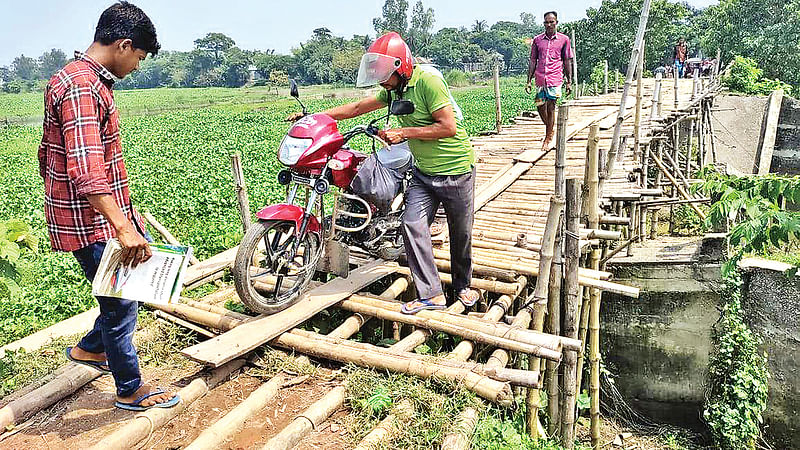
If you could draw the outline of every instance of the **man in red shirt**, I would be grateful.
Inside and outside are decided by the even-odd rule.
[[[549,150],[555,130],[555,108],[557,100],[561,97],[561,87],[566,79],[565,91],[568,96],[571,92],[572,61],[574,57],[569,38],[565,35],[557,32],[557,14],[554,10],[544,14],[545,32],[533,38],[526,88],[526,92],[531,93],[531,81],[535,75],[536,89],[536,105],[540,116],[546,127],[546,132],[542,147],[543,151]]]
[[[46,86],[42,144],[38,151],[39,167],[45,190],[45,216],[53,250],[73,252],[90,283],[94,277],[107,241],[115,236],[123,248],[122,259],[125,264],[136,265],[150,258],[151,253],[141,217],[131,205],[127,174],[122,153],[118,112],[114,100],[112,88],[115,78],[122,78],[137,69],[148,53],[155,55],[160,47],[153,24],[141,9],[124,1],[113,5],[103,12],[98,23],[93,42],[85,53],[75,52],[75,59],[54,75]],[[68,359],[114,375],[118,407],[137,411],[153,407],[171,407],[178,403],[178,396],[142,383],[136,351],[132,343],[137,317],[137,302],[99,296],[100,315],[91,331],[74,347],[67,347],[66,352]]]

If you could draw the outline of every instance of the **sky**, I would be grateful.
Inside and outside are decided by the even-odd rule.
[[[241,49],[274,49],[279,53],[289,53],[291,49],[309,38],[313,29],[326,26],[336,35],[350,37],[355,34],[375,34],[371,19],[381,15],[382,0],[304,0],[299,4],[289,1],[259,0],[132,0],[153,20],[163,50],[192,50],[194,40],[210,32],[221,32],[231,37]],[[61,48],[70,58],[73,50],[85,50],[92,41],[95,26],[102,11],[112,4],[113,0],[0,0],[0,66],[9,65],[20,53],[35,58],[51,48]],[[500,20],[519,21],[520,13],[529,12],[538,16],[549,10],[557,9],[561,22],[584,18],[586,8],[599,6],[602,0],[562,0],[549,2],[512,0],[493,1],[479,0],[423,0],[423,4],[435,10],[435,30],[445,27],[470,26],[477,20],[484,20],[490,25]],[[705,7],[718,1],[714,0],[687,0],[695,7]],[[411,7],[417,1],[409,0]]]

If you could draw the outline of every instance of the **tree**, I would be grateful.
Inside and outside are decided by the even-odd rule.
[[[405,37],[408,26],[407,16],[408,14],[408,0],[386,0],[382,9],[382,17],[373,19],[373,25],[376,32],[380,35],[390,31],[394,31]]]
[[[37,60],[27,57],[23,54],[13,60],[12,65],[12,69],[16,78],[27,80],[36,80],[39,75],[39,68]]]
[[[315,38],[322,39],[329,38],[333,35],[332,34],[330,29],[326,27],[321,27],[313,30],[312,32]]]
[[[221,33],[208,33],[205,37],[197,39],[194,42],[196,49],[212,53],[217,64],[221,64],[221,54],[236,45],[233,39]]]
[[[434,10],[431,8],[425,9],[421,0],[418,0],[412,10],[411,23],[408,33],[407,40],[413,55],[424,55],[425,49],[430,43],[432,36],[432,32],[434,21]]]
[[[224,85],[228,87],[239,87],[245,84],[249,78],[249,67],[252,62],[252,55],[234,46],[228,49],[225,53],[225,63],[223,64],[224,76],[223,74]]]
[[[46,52],[39,57],[40,73],[42,78],[49,79],[54,74],[67,64],[67,59],[65,54],[62,50],[54,48],[47,52]]]
[[[485,20],[476,20],[474,24],[473,25],[472,31],[475,33],[481,33],[485,31],[486,30],[486,26],[487,24]]]

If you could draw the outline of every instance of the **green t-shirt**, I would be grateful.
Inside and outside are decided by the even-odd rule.
[[[446,82],[438,71],[430,67],[417,65],[401,98],[412,101],[415,106],[415,112],[405,116],[396,116],[401,127],[424,127],[435,123],[432,113],[448,105],[452,106],[456,117],[457,129],[455,136],[433,140],[408,139],[408,143],[419,170],[428,175],[458,175],[470,172],[475,161],[475,155],[462,121],[461,111],[450,93]],[[388,103],[388,91],[382,90],[375,96],[383,103]]]

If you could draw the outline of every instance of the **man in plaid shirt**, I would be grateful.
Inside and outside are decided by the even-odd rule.
[[[42,142],[38,150],[39,166],[45,189],[45,213],[51,244],[55,251],[72,251],[89,281],[93,280],[107,241],[115,236],[123,248],[123,263],[135,265],[150,258],[151,252],[141,218],[131,205],[127,174],[122,153],[118,111],[115,105],[112,88],[115,78],[122,78],[137,69],[148,53],[155,55],[160,47],[153,24],[141,9],[124,1],[113,5],[102,13],[95,32],[94,41],[85,53],[75,52],[75,59],[52,77],[45,91],[45,110]],[[132,343],[137,317],[137,302],[99,296],[100,315],[91,331],[74,347],[67,347],[66,352],[68,359],[114,375],[117,394],[116,406],[125,409],[141,410],[153,407],[171,407],[178,403],[178,396],[142,383],[136,351]]]

